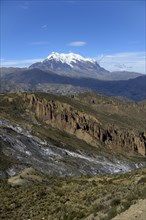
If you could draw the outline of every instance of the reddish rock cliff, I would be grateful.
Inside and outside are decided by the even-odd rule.
[[[121,152],[125,153],[137,152],[141,154],[141,155],[145,155],[146,149],[146,142],[145,133],[141,134],[136,134],[132,131],[128,129],[116,128],[118,127],[112,124],[108,125],[106,124],[102,124],[98,119],[91,115],[82,112],[76,109],[70,105],[56,100],[51,100],[41,99],[34,95],[25,95],[25,99],[29,100],[29,109],[34,112],[37,118],[50,125],[66,132],[74,135],[81,139],[85,140],[88,143],[95,146],[105,146],[116,152]]]

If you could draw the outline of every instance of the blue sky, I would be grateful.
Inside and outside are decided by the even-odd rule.
[[[53,51],[61,53],[66,53],[70,52],[77,53],[83,56],[97,58],[101,65],[111,69],[118,65],[125,65],[129,69],[144,72],[145,48],[145,1],[117,1],[84,1],[70,0],[62,1],[7,1],[1,0],[1,64],[7,66],[24,66],[36,61],[44,59],[46,57]]]

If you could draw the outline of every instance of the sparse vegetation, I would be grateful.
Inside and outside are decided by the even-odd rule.
[[[136,180],[137,176],[146,175],[146,169],[140,169],[127,174],[109,176],[101,176],[89,177],[85,176],[79,177],[64,177],[42,176],[42,173],[40,177],[45,179],[45,181],[40,183],[33,180],[29,179],[29,183],[27,182],[21,186],[12,186],[6,182],[8,180],[0,180],[0,192],[1,196],[0,211],[0,215],[1,219],[12,219],[19,220],[28,218],[36,220],[39,220],[43,218],[47,220],[49,215],[51,219],[83,219],[93,213],[95,217],[98,215],[100,219],[109,220],[119,213],[129,208],[131,204],[134,204],[138,199],[142,199],[146,198],[146,183],[141,183],[137,184],[135,180]],[[112,179],[112,182],[107,180]],[[22,179],[25,179],[24,175]]]
[[[100,220],[109,220],[119,213],[127,209],[139,199],[146,199],[146,179],[144,178],[146,174],[146,169],[140,169],[130,173],[107,176],[98,175],[93,177],[89,176],[64,177],[50,176],[38,173],[37,175],[33,174],[31,177],[27,178],[20,172],[19,179],[23,185],[19,186],[12,186],[7,179],[0,180],[0,193],[1,197],[0,208],[0,218],[8,220],[26,220],[24,219],[38,220],[42,219],[47,220],[76,220],[83,219],[91,215],[96,218],[97,215]],[[36,119],[34,113],[29,111],[27,102],[23,103],[21,94],[1,94],[0,104],[1,116],[11,121],[20,124],[24,128],[30,128],[31,134],[58,146],[58,148],[65,148],[80,153],[84,152],[87,155],[94,157],[95,154],[110,156],[111,162],[114,153],[107,149],[101,144],[98,148],[86,143],[84,140],[80,140],[75,136],[68,134],[64,131],[50,126],[40,120]],[[114,98],[109,99],[105,97],[88,93],[86,94],[75,95],[71,97],[59,96],[44,94],[36,94],[41,98],[57,100],[70,104],[72,107],[97,117],[103,124],[114,123],[119,126],[119,129],[127,127],[132,129],[135,124],[134,132],[144,129],[145,103],[138,104],[134,103],[121,102]],[[12,165],[18,162],[11,158],[6,156],[1,150],[5,147],[1,143],[0,150],[0,170],[2,171],[7,169]],[[133,157],[128,155],[122,157],[119,152],[116,158],[122,158],[126,161],[138,162],[145,161],[145,158],[139,156],[135,153]],[[58,163],[64,162],[65,166],[74,164],[74,159],[62,158]],[[10,128],[5,128],[7,133],[17,138],[17,133]],[[41,176],[41,182],[39,177],[36,175]],[[2,124],[0,128],[3,129]]]

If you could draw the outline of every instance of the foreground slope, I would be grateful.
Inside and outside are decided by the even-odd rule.
[[[141,169],[130,173],[111,176],[98,176],[90,177],[86,176],[76,177],[59,177],[47,176],[41,173],[39,173],[30,167],[24,170],[15,177],[5,180],[0,180],[0,192],[1,196],[0,211],[0,218],[3,219],[19,220],[26,219],[38,220],[42,219],[47,220],[56,220],[60,219],[79,220],[79,219],[86,220],[98,219],[99,220],[109,220],[127,209],[139,199],[146,199],[146,169]],[[127,218],[123,220],[132,220],[134,219]],[[135,210],[140,211],[135,208]]]

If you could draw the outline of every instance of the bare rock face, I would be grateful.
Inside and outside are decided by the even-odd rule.
[[[42,121],[54,127],[64,131],[86,141],[88,143],[92,145],[97,147],[101,146],[105,146],[116,152],[129,153],[136,152],[144,156],[145,156],[146,152],[146,134],[144,133],[140,134],[136,134],[129,129],[123,129],[119,128],[113,124],[108,125],[106,124],[102,124],[98,119],[91,115],[82,112],[76,109],[70,105],[57,100],[48,100],[39,98],[35,95],[31,95],[25,94],[25,99],[29,100],[29,109],[34,112],[37,118]]]

